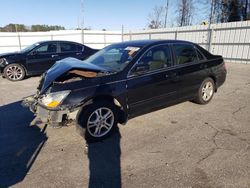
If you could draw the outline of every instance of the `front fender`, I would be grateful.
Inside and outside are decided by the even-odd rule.
[[[65,101],[64,101],[62,105],[72,105],[83,108],[99,100],[107,100],[113,103],[117,106],[118,106],[122,113],[123,114],[120,122],[125,123],[127,120],[128,114],[127,101],[126,82],[120,82],[118,83],[110,84],[106,84],[98,86],[72,91]]]

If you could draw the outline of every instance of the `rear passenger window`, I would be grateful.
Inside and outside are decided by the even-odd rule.
[[[179,64],[183,64],[197,61],[197,56],[196,51],[192,45],[184,44],[175,44],[173,45],[176,57],[176,63]]]
[[[77,46],[75,44],[67,43],[61,43],[60,47],[61,45],[61,52],[76,52],[77,50]]]
[[[77,51],[80,52],[84,51],[84,47],[80,45],[77,45]]]

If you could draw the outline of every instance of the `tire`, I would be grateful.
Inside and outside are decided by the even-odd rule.
[[[108,137],[116,130],[118,122],[118,112],[117,108],[114,104],[103,101],[98,101],[87,106],[81,111],[79,117],[78,115],[77,125],[79,130],[81,131],[80,134],[85,137],[86,141],[89,143],[102,141],[104,139]],[[107,116],[109,117],[104,117]]]
[[[203,104],[202,105],[209,103],[213,97],[215,91],[215,87],[214,80],[211,78],[206,78],[202,83],[199,89],[196,99],[193,101],[199,104]]]
[[[23,80],[26,74],[25,75],[25,71],[24,69],[21,65],[17,64],[11,64],[7,66],[4,69],[3,74],[4,72],[4,77],[11,81],[18,81]]]

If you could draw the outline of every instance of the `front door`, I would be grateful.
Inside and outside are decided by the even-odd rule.
[[[39,74],[44,72],[50,68],[58,59],[59,61],[59,57],[57,53],[57,43],[55,42],[51,42],[53,43],[48,43],[42,44],[36,48],[27,55],[26,64],[27,62],[27,67],[29,70],[31,72],[35,74]]]
[[[135,65],[130,72],[127,80],[129,115],[131,117],[146,113],[167,105],[169,101],[173,101],[176,97],[177,88],[178,82],[178,78],[175,71],[172,67],[173,63],[171,55],[169,46],[167,45],[159,45],[152,48],[147,51],[140,59]],[[143,72],[141,72],[140,67],[149,67]]]

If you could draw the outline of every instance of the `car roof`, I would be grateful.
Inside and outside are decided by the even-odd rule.
[[[167,43],[178,43],[195,44],[189,41],[179,40],[172,40],[158,39],[154,39],[152,40],[138,40],[126,41],[118,43],[116,43],[117,45],[121,44],[126,45],[136,46],[141,47],[154,45],[158,44]],[[46,41],[42,41],[36,42],[40,44],[50,42],[66,42],[73,43],[81,45],[83,45],[83,44],[76,42],[72,41],[58,40],[44,40]]]
[[[116,44],[120,45],[118,44],[130,45],[139,46],[141,47],[154,45],[158,44],[173,43],[180,43],[191,44],[195,44],[193,43],[188,41],[180,40],[165,40],[156,39],[152,40],[139,40],[127,41],[119,43]]]
[[[46,40],[44,41],[39,41],[35,43],[43,44],[41,43],[54,42],[64,42],[73,43],[81,45],[83,44],[76,42],[72,41],[58,40]]]

